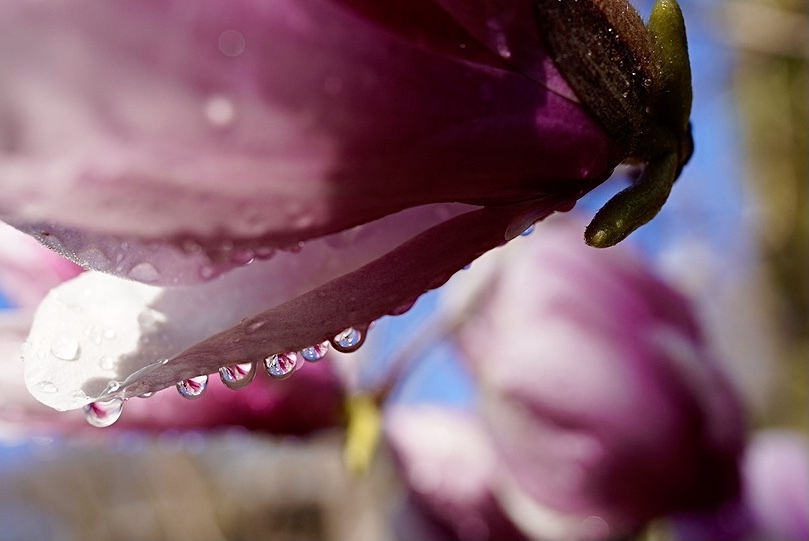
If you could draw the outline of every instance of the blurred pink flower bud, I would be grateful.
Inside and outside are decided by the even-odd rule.
[[[739,400],[708,350],[686,299],[655,277],[639,259],[623,248],[597,252],[576,242],[578,228],[563,220],[551,220],[536,234],[508,248],[483,287],[480,303],[459,332],[459,342],[481,384],[482,410],[512,491],[511,517],[531,534],[542,538],[603,539],[629,535],[653,517],[680,510],[710,508],[733,496],[738,488],[737,461],[742,448],[743,426]]]

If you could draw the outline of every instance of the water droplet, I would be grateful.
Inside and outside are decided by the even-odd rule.
[[[212,265],[204,264],[199,267],[198,275],[204,280],[209,280],[215,277],[217,273],[217,269]]]
[[[297,363],[297,354],[294,352],[286,352],[284,353],[271,355],[265,359],[264,363],[267,371],[270,376],[276,379],[284,379],[290,375],[295,370]]]
[[[508,46],[505,34],[499,31],[495,36],[495,43],[496,49],[498,53],[502,58],[509,59],[512,54],[510,49]]]
[[[52,382],[43,380],[39,382],[35,385],[35,390],[39,392],[44,393],[52,394],[58,392],[58,388]]]
[[[138,394],[138,398],[142,398],[144,399],[149,398],[154,395],[154,392],[146,392],[139,395]]]
[[[119,390],[121,386],[120,382],[119,382],[115,380],[110,380],[107,385],[104,392],[105,395],[114,393],[118,391]]]
[[[204,106],[204,113],[207,120],[214,126],[218,128],[223,128],[229,126],[235,120],[236,110],[234,103],[230,98],[222,95],[212,95],[206,102]]]
[[[275,248],[271,247],[259,247],[255,249],[255,255],[258,259],[262,259],[262,260],[271,258],[276,252]]]
[[[208,381],[208,374],[194,377],[178,382],[176,386],[181,396],[188,399],[194,399],[198,398],[203,394],[207,387]]]
[[[97,401],[84,406],[85,417],[88,423],[95,427],[102,428],[109,427],[119,419],[122,413],[124,400],[116,397],[105,401]]]
[[[253,379],[256,373],[256,363],[243,363],[219,368],[219,372],[221,380],[228,388],[236,390],[246,387]]]
[[[80,345],[77,339],[67,336],[57,336],[51,343],[50,351],[57,359],[68,361],[74,361],[79,357],[80,351]]]
[[[244,266],[249,264],[253,262],[255,258],[255,252],[250,249],[233,249],[230,253],[230,262],[236,265],[240,266]]]
[[[535,228],[535,224],[530,224],[521,234],[521,236],[528,236],[532,234],[534,232]]]
[[[416,303],[416,299],[405,302],[400,305],[388,313],[391,315],[396,316],[401,315],[409,311]]]
[[[230,29],[222,32],[217,40],[218,47],[221,53],[229,57],[236,57],[242,54],[246,47],[246,41],[243,33]]]
[[[323,358],[328,352],[330,345],[329,341],[325,341],[321,343],[301,349],[301,355],[306,361],[313,362],[317,361]]]
[[[364,341],[365,337],[365,333],[361,330],[353,327],[349,327],[337,335],[330,341],[335,350],[344,353],[349,353],[358,350]]]
[[[160,273],[151,263],[145,262],[141,262],[131,268],[128,273],[129,277],[134,280],[145,283],[152,283],[158,280]]]
[[[98,362],[100,367],[105,370],[112,370],[115,364],[114,359],[110,356],[105,355],[100,357]]]
[[[255,332],[259,330],[264,326],[265,322],[263,321],[255,321],[249,322],[246,319],[241,322],[245,327],[245,333],[250,334]]]

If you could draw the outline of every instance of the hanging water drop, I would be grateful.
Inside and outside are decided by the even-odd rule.
[[[414,300],[407,301],[401,304],[394,309],[389,312],[389,315],[394,316],[402,315],[409,311],[415,304],[417,299],[412,299]]]
[[[330,341],[335,350],[344,353],[350,353],[358,350],[363,343],[365,338],[365,333],[361,330],[353,327],[349,327],[337,335],[332,339]]]
[[[284,379],[290,375],[295,370],[297,363],[297,354],[294,352],[284,352],[286,353],[275,354],[266,358],[264,362],[267,373],[272,377],[276,379]]]
[[[51,352],[57,359],[68,361],[74,361],[79,357],[80,351],[80,345],[77,339],[67,336],[59,336],[51,342]]]
[[[85,417],[88,423],[94,427],[103,428],[108,427],[117,421],[121,417],[124,400],[118,397],[107,400],[93,402],[84,406]]]
[[[219,375],[224,385],[231,389],[237,390],[245,387],[252,382],[256,373],[256,363],[243,363],[230,366],[224,366],[219,368]]]
[[[276,252],[275,248],[271,247],[257,247],[254,252],[256,258],[264,260],[272,257]]]
[[[535,224],[530,224],[521,234],[521,236],[525,237],[530,235],[534,232],[535,228]]]
[[[242,249],[238,248],[230,251],[229,259],[232,264],[239,266],[245,266],[253,262],[256,256],[254,251],[246,248]]]
[[[330,346],[329,341],[325,341],[321,343],[301,349],[301,355],[306,361],[313,362],[320,360],[327,354]]]
[[[176,386],[181,396],[188,399],[194,399],[198,398],[203,394],[207,387],[208,381],[208,375],[206,374],[184,380],[177,383]]]

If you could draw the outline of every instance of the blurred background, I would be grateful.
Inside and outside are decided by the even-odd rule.
[[[696,307],[712,347],[747,404],[749,430],[780,426],[805,434],[809,425],[809,196],[809,6],[805,0],[681,0],[688,28],[694,83],[693,127],[696,150],[659,217],[626,240],[642,252],[658,274],[687,295]],[[218,425],[189,429],[164,423],[146,430],[123,417],[114,430],[84,429],[80,413],[41,413],[42,419],[66,419],[64,427],[50,430],[47,421],[28,428],[15,421],[12,387],[24,387],[18,373],[9,367],[14,379],[2,382],[0,429],[0,539],[350,539],[354,540],[419,539],[423,532],[401,533],[392,524],[404,496],[402,477],[383,445],[362,475],[347,470],[344,463],[344,430],[311,426],[301,433],[279,435],[255,422],[246,428],[227,418]],[[476,382],[441,341],[429,338],[446,288],[426,295],[405,315],[380,319],[360,352],[329,361],[356,388],[374,388],[406,356],[388,400],[401,404],[475,405]],[[589,195],[576,208],[588,216],[621,187],[622,179],[616,178]],[[0,296],[5,336],[24,335],[25,329],[13,329],[15,306]],[[14,244],[5,244],[0,262],[14,259]],[[15,362],[15,353],[4,345],[2,362]],[[645,17],[652,3],[645,1],[638,6]]]

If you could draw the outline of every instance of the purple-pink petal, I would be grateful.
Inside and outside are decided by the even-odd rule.
[[[685,299],[651,274],[633,255],[625,250],[595,251],[576,243],[578,228],[559,219],[545,223],[542,232],[520,241],[520,257],[514,257],[486,287],[488,294],[480,312],[461,330],[460,343],[482,382],[484,407],[493,436],[517,486],[539,504],[571,515],[600,517],[612,535],[626,535],[651,518],[675,509],[707,509],[732,496],[738,488],[737,465],[742,443],[742,417],[737,396],[711,356]]]
[[[526,20],[527,1],[465,9],[458,2],[386,2],[390,11],[361,0],[146,0],[87,0],[35,3],[13,0],[0,4],[0,64],[4,84],[0,99],[0,217],[87,268],[154,285],[179,288],[210,281],[256,259],[274,276],[286,272],[273,250],[298,251],[372,221],[384,229],[403,211],[432,204],[465,204],[463,215],[452,210],[438,223],[429,212],[411,216],[414,232],[355,264],[345,258],[289,297],[270,300],[247,313],[241,304],[214,307],[228,317],[196,323],[181,337],[115,352],[115,358],[148,359],[154,369],[131,378],[137,370],[115,375],[128,396],[151,392],[227,364],[312,346],[351,326],[363,327],[437,286],[477,256],[517,235],[527,224],[566,208],[608,176],[627,151],[611,140],[571,92],[541,46],[536,27]],[[31,367],[29,385],[52,391],[50,376],[64,376],[65,408],[94,398],[109,376],[84,381],[46,363]],[[481,32],[484,19],[498,27],[494,35]],[[176,320],[165,325],[174,329],[187,322]],[[504,54],[501,37],[514,55]],[[363,239],[351,243],[361,253]]]
[[[164,241],[190,239],[217,245],[227,241],[246,246],[289,244],[356,225],[414,205],[447,201],[493,204],[536,197],[567,186],[582,187],[582,180],[603,178],[622,156],[580,105],[515,72],[434,53],[339,5],[327,1],[219,2],[101,2],[2,3],[4,95],[4,153],[0,168],[4,182],[0,213],[12,223],[37,227],[57,224],[63,228]]]

